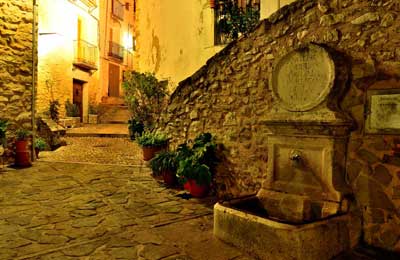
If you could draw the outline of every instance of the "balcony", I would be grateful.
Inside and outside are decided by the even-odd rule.
[[[108,55],[111,57],[118,59],[118,60],[123,61],[124,57],[124,47],[119,44],[115,42],[110,41],[109,44],[109,51]]]
[[[97,70],[97,59],[98,55],[97,50],[97,46],[94,45],[87,42],[83,40],[75,40],[74,43],[74,60],[73,64],[78,67],[89,70]]]
[[[81,3],[85,5],[90,8],[94,8],[97,7],[97,0],[69,0],[70,2],[79,6],[81,6]]]
[[[112,15],[117,18],[121,20],[125,19],[124,18],[124,11],[125,5],[118,0],[113,0],[112,3]]]
[[[97,7],[97,1],[95,0],[81,0],[81,2],[82,2],[89,7]]]

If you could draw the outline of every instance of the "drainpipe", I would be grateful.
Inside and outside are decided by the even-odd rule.
[[[35,127],[36,124],[35,119],[35,92],[36,72],[35,68],[36,52],[36,48],[35,44],[36,40],[36,0],[33,0],[32,12],[33,12],[32,36],[32,88],[31,90],[32,94],[31,107],[32,117],[31,115],[32,121],[32,136],[31,157],[31,161],[35,161],[36,157],[35,154],[35,150],[34,146],[36,130]]]

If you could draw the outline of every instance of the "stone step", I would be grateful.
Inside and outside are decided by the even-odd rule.
[[[123,105],[100,104],[99,109],[99,123],[116,124],[120,123],[125,124],[127,123],[131,116],[127,106]]]
[[[75,137],[112,137],[129,138],[128,124],[124,123],[125,124],[85,124],[81,127],[68,129],[66,132],[66,136]]]
[[[101,101],[102,104],[117,105],[125,105],[124,98],[120,97],[103,97]]]

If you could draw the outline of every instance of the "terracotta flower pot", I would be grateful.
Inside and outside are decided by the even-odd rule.
[[[156,154],[157,153],[163,150],[165,150],[165,147],[161,146],[152,147],[154,146],[150,147],[142,147],[143,153],[143,159],[144,161],[148,161],[152,159]]]
[[[190,183],[188,180],[187,182],[183,184],[184,190],[190,191]]]
[[[15,165],[19,167],[27,167],[31,166],[30,155],[30,153],[27,148],[28,144],[28,142],[27,140],[23,140],[21,141],[16,141],[15,144],[16,151],[15,156]]]
[[[198,198],[202,198],[206,196],[208,194],[209,190],[209,185],[201,185],[197,184],[195,180],[191,179],[189,180],[190,186],[190,192],[192,196]]]
[[[163,171],[162,174],[164,182],[166,185],[171,186],[175,185],[177,181],[175,173],[170,171],[171,170],[165,170],[167,171]]]
[[[215,2],[217,1],[215,0],[210,0],[210,8],[215,8],[215,4],[217,4]]]

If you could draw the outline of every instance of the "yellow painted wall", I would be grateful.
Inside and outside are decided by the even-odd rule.
[[[99,71],[87,72],[73,66],[74,56],[74,42],[77,38],[78,32],[78,18],[82,19],[82,39],[94,45],[98,46],[98,8],[93,10],[89,13],[88,8],[78,1],[76,5],[67,0],[39,0],[38,5],[39,9],[38,18],[39,37],[38,38],[38,83],[36,109],[40,113],[48,111],[49,103],[51,99],[58,100],[60,104],[60,117],[65,117],[64,103],[68,99],[72,102],[73,97],[72,92],[74,78],[85,82],[84,87],[83,107],[84,121],[87,117],[89,99],[96,99],[96,94],[98,90]]]
[[[135,24],[136,36],[136,47],[135,58],[137,61],[137,70],[141,72],[154,72],[159,79],[169,79],[170,89],[174,89],[179,82],[192,74],[205,64],[208,59],[223,48],[223,46],[214,46],[214,18],[213,9],[210,9],[209,0],[170,0],[166,1],[154,0],[137,0],[137,8]]]
[[[120,83],[122,83],[123,70],[131,70],[134,68],[133,61],[133,43],[134,27],[133,0],[118,0],[124,4],[128,3],[129,9],[124,8],[124,17],[123,21],[112,16],[112,0],[99,0],[100,30],[100,44],[99,42],[100,50],[100,93],[97,97],[97,101],[99,102],[103,99],[108,96],[108,69],[110,63],[120,66]],[[112,40],[125,47],[124,58],[122,62],[110,57],[109,53],[110,29],[113,29],[113,33]],[[122,92],[122,88],[120,85],[120,95]]]
[[[280,8],[291,3],[295,1],[296,0],[261,0],[260,3],[261,8],[260,9],[260,19],[264,19],[269,17],[269,16],[275,12]]]

